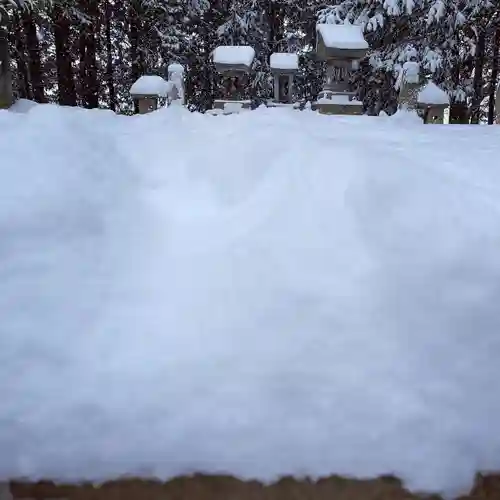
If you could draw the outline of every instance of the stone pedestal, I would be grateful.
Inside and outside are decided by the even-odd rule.
[[[251,109],[251,100],[247,100],[227,99],[229,100],[221,99],[215,99],[213,109],[218,111],[217,115],[218,114],[232,114],[237,113],[242,110],[247,110]]]
[[[345,59],[331,59],[327,61],[325,80],[323,89],[319,94],[316,102],[314,108],[323,114],[359,115],[363,113],[363,107],[361,102],[354,99],[354,93],[349,90],[349,80],[353,63],[353,60]]]
[[[0,24],[0,109],[7,109],[11,107],[14,102],[13,90],[12,87],[12,76],[10,67],[10,63],[8,43],[8,31],[5,24]]]

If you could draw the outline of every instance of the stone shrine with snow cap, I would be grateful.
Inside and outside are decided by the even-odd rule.
[[[417,101],[417,105],[423,117],[424,123],[429,124],[444,124],[444,110],[449,107],[449,97],[447,93],[436,85],[434,82],[430,81],[418,92]]]
[[[213,53],[213,61],[217,71],[222,75],[222,89],[220,98],[214,100],[214,108],[223,110],[227,108],[229,112],[234,112],[234,103],[242,105],[238,108],[250,108],[251,104],[249,92],[250,84],[249,78],[255,56],[255,50],[249,46],[218,46]]]
[[[299,71],[299,59],[297,54],[291,53],[272,53],[270,60],[270,66],[274,81],[274,103],[284,103],[293,104],[294,75]]]
[[[353,99],[354,95],[349,89],[349,80],[352,70],[356,68],[359,62],[366,54],[369,47],[364,37],[361,25],[345,24],[317,24],[317,41],[316,54],[318,59],[326,62],[326,77],[323,89],[318,96],[318,99],[314,107],[321,113],[330,114],[362,114],[362,103]]]
[[[173,85],[160,76],[156,75],[143,75],[133,84],[130,90],[131,97],[138,103],[139,114],[145,114],[153,111],[157,109],[160,98],[166,99],[171,91]]]

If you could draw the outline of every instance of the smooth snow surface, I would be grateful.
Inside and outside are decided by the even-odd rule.
[[[418,94],[418,103],[428,104],[445,105],[449,105],[449,97],[447,93],[436,85],[434,82],[430,81],[424,87]]]
[[[270,59],[270,66],[272,69],[283,70],[299,70],[299,59],[297,54],[287,53],[272,53]]]
[[[413,489],[456,491],[469,487],[475,470],[500,468],[500,399],[496,389],[500,374],[500,171],[494,159],[500,155],[500,127],[424,126],[400,113],[395,117],[337,117],[277,108],[223,116],[198,115],[173,106],[144,116],[120,117],[112,113],[37,105],[25,114],[0,111],[0,235],[0,478],[24,476],[64,479],[100,479],[128,473],[165,477],[193,471],[224,472],[270,480],[281,474],[346,474],[364,477],[395,472]]]
[[[255,50],[249,46],[219,46],[214,51],[213,56],[213,60],[215,64],[236,65],[242,65],[251,66],[255,56]]]
[[[146,96],[150,95],[152,96],[167,97],[167,96],[171,89],[172,83],[157,75],[143,75],[133,84],[130,90],[130,94],[133,96]]]
[[[330,48],[345,49],[368,49],[368,43],[364,38],[362,26],[347,23],[345,24],[318,24],[317,29],[321,36],[326,47]]]

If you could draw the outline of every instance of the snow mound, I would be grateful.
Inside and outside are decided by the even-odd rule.
[[[434,82],[430,81],[424,87],[418,94],[418,103],[426,104],[443,105],[449,105],[449,97],[447,93],[436,85]]]
[[[220,472],[271,480],[280,474],[373,476],[394,472],[412,488],[452,493],[469,488],[475,470],[500,468],[500,401],[494,388],[500,376],[500,311],[500,174],[492,159],[500,155],[499,127],[432,127],[380,118],[327,116],[284,109],[266,109],[218,117],[189,113],[181,108],[169,108],[150,115],[127,118],[104,112],[37,106],[25,115],[0,111],[0,173],[0,318],[0,479],[17,476],[99,480],[127,473],[166,477],[193,471]]]

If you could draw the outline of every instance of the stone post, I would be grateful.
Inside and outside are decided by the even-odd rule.
[[[279,74],[275,74],[273,79],[274,81],[274,98],[275,102],[279,102],[280,98],[280,78]]]
[[[418,104],[418,94],[422,86],[420,79],[420,65],[416,62],[407,62],[403,65],[400,89],[398,101],[398,109],[417,110]]]
[[[170,103],[174,101],[181,105],[185,105],[185,98],[184,77],[185,71],[183,66],[177,63],[173,63],[168,66],[168,80],[172,83],[173,87],[169,99]]]
[[[8,43],[8,38],[7,19],[5,16],[0,18],[0,109],[7,109],[11,107],[14,101],[12,85],[12,76],[10,66],[10,61]]]

